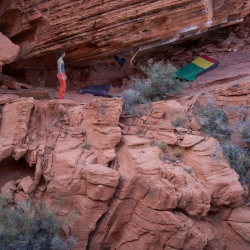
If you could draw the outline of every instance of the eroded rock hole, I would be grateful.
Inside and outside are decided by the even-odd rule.
[[[10,156],[4,159],[0,162],[0,188],[6,184],[7,182],[12,180],[15,181],[19,179],[23,178],[29,175],[30,177],[34,177],[35,167],[30,167],[23,157],[22,158],[16,161],[15,159]]]

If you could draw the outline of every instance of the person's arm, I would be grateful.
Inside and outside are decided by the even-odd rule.
[[[57,62],[58,72],[61,76],[63,78],[61,79],[65,81],[67,79],[66,75],[64,76],[61,70],[62,62],[62,60],[60,60],[60,57]]]
[[[57,62],[58,73],[62,76],[61,66],[62,64],[62,60],[59,58]]]

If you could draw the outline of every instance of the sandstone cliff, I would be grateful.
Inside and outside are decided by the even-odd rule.
[[[58,2],[53,0],[43,1],[35,0],[17,1],[2,0],[0,4],[0,31],[21,47],[18,61],[15,65],[16,68],[51,69],[55,67],[54,62],[55,54],[58,49],[63,48],[67,51],[67,66],[72,67],[82,67],[90,64],[94,60],[107,57],[129,49],[141,46],[145,49],[187,39],[211,30],[241,22],[250,10],[249,1],[241,0],[187,0],[175,1],[171,0],[143,1],[134,0],[118,1],[84,1],[80,0],[72,1],[62,1]]]
[[[203,135],[198,131],[199,125],[192,119],[191,110],[195,103],[204,101],[208,96],[201,95],[183,98],[177,102],[172,100],[155,103],[145,116],[139,118],[125,117],[119,119],[121,112],[121,99],[97,99],[85,105],[77,105],[71,101],[36,101],[32,98],[6,99],[2,98],[1,143],[0,159],[12,156],[16,160],[24,157],[29,165],[34,171],[34,176],[28,176],[15,181],[11,180],[1,187],[1,192],[9,196],[14,204],[30,198],[35,201],[42,199],[48,204],[57,200],[64,200],[65,206],[58,215],[63,217],[75,213],[75,220],[69,223],[64,229],[66,235],[73,235],[78,241],[77,249],[198,249],[249,249],[249,208],[243,207],[243,197],[248,195],[239,182],[238,177],[224,158],[219,161],[214,159],[214,151],[219,157],[222,153],[216,149],[218,142],[214,139]],[[236,91],[226,87],[225,90],[213,93],[216,101],[234,105],[231,94]],[[174,128],[171,121],[177,116],[186,117],[186,128]],[[243,104],[246,98],[237,96],[237,100]],[[175,151],[182,148],[181,157]],[[180,158],[173,159],[169,156],[175,155]],[[230,96],[230,102],[226,96]]]

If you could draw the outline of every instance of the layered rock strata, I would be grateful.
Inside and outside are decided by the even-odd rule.
[[[0,151],[1,159],[11,156],[17,159],[24,156],[30,167],[35,169],[34,176],[29,176],[15,181],[11,180],[1,187],[1,193],[5,194],[16,204],[30,198],[37,202],[42,198],[47,205],[62,201],[64,206],[57,214],[63,218],[74,214],[74,220],[70,221],[63,229],[66,235],[71,235],[77,239],[78,243],[75,249],[218,249],[248,249],[249,239],[249,223],[243,216],[249,217],[249,209],[242,206],[246,192],[238,181],[238,177],[225,159],[215,160],[214,154],[221,157],[222,153],[217,148],[218,143],[215,139],[204,136],[198,131],[199,125],[191,116],[190,109],[199,99],[190,97],[180,100],[181,104],[175,101],[165,101],[154,103],[146,115],[139,118],[127,117],[119,118],[121,113],[121,99],[97,99],[85,105],[77,105],[71,101],[36,101],[32,98],[22,98],[6,102],[2,107],[1,138],[9,143],[1,146],[9,149]],[[173,127],[172,122],[178,116],[186,119],[186,127]]]
[[[53,0],[45,1],[14,1],[2,0],[0,6],[0,30],[21,47],[19,62],[14,65],[18,68],[51,69],[54,65],[55,52],[63,47],[67,52],[67,66],[72,67],[80,67],[89,64],[94,60],[110,56],[128,49],[141,46],[145,49],[187,39],[203,33],[210,29],[231,25],[242,21],[249,12],[250,8],[248,1],[240,0],[227,0],[223,1],[209,0],[187,0],[175,1],[171,0],[143,1],[134,0],[118,1],[84,1],[78,0],[71,2],[63,1],[57,2]]]

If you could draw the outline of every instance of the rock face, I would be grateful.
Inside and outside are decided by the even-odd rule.
[[[21,47],[19,60],[24,60],[14,66],[18,67],[51,69],[54,65],[56,51],[63,48],[67,51],[68,67],[81,67],[88,64],[94,59],[100,59],[131,48],[141,46],[145,49],[185,39],[203,33],[210,29],[226,26],[240,22],[248,14],[250,9],[249,2],[244,0],[187,0],[175,1],[171,0],[141,1],[136,0],[116,1],[84,1],[80,0],[72,1],[60,1],[60,4],[54,0],[42,1],[29,0],[24,2],[16,1],[2,0],[0,6],[0,31]]]
[[[17,56],[19,52],[19,46],[14,44],[4,35],[0,32],[0,76],[2,71],[2,67],[4,64],[8,64],[14,61]],[[1,28],[0,30],[1,32]]]
[[[192,121],[187,105],[183,99],[183,105],[173,100],[154,103],[146,115],[139,118],[127,117],[120,117],[122,100],[117,98],[101,98],[84,105],[77,105],[71,102],[49,101],[36,101],[31,98],[22,98],[4,104],[2,108],[1,138],[4,142],[8,141],[8,149],[0,151],[1,160],[9,156],[25,158],[31,168],[35,168],[34,176],[27,176],[16,181],[10,181],[1,187],[1,193],[7,196],[16,204],[30,198],[38,202],[42,199],[49,206],[56,202],[64,202],[64,206],[57,214],[63,218],[74,214],[74,220],[69,222],[67,232],[78,240],[75,250],[90,249],[160,249],[164,250],[177,249],[249,249],[249,219],[249,209],[243,206],[243,194],[246,199],[246,193],[238,180],[238,176],[225,159],[218,161],[214,159],[215,150],[218,157],[223,153],[217,149],[217,141],[189,128]],[[185,119],[185,127],[173,127],[172,122],[177,117]],[[194,105],[197,99],[189,97],[187,102]]]

